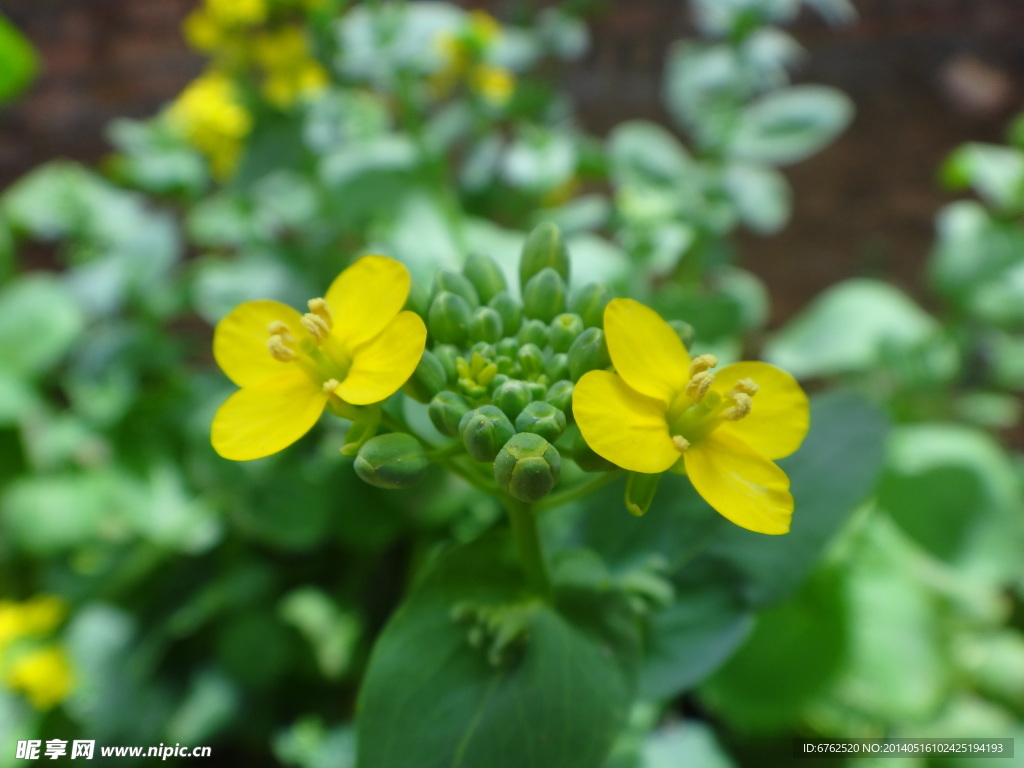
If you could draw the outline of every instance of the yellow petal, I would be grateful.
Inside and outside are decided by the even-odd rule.
[[[665,405],[658,400],[636,392],[618,375],[605,371],[592,371],[585,374],[577,384],[573,394],[573,413],[584,438],[591,449],[612,463],[631,471],[645,473],[663,473],[678,460],[680,454],[672,442],[665,416]]]
[[[244,387],[280,375],[293,367],[272,357],[267,348],[268,326],[275,321],[284,322],[297,340],[307,335],[300,322],[300,315],[292,308],[279,302],[270,300],[258,300],[244,303],[235,308],[219,322],[215,329],[213,347],[215,359],[223,371],[237,386]]]
[[[686,471],[697,492],[717,511],[732,522],[746,529],[765,534],[783,534],[789,531],[794,502],[789,491],[789,479],[778,466],[733,436],[724,434],[718,430],[685,451],[683,455]]]
[[[607,306],[604,313],[604,326],[610,357],[617,371],[629,386],[642,394],[670,402],[675,395],[684,389],[689,377],[690,358],[676,332],[653,310],[631,299],[614,299]]]
[[[333,392],[347,402],[356,405],[364,405],[382,401],[395,392],[407,381],[416,368],[423,354],[427,332],[422,319],[412,311],[404,311],[393,317],[380,334],[352,352],[353,361],[347,377]]]
[[[409,292],[411,279],[407,268],[398,261],[384,256],[371,255],[360,258],[337,277],[329,288],[325,297],[334,316],[334,332],[350,349],[374,338],[392,321],[405,304]]]
[[[723,367],[716,375],[712,389],[724,395],[741,379],[750,378],[760,387],[753,399],[751,413],[741,420],[722,424],[715,432],[737,437],[768,459],[778,459],[789,455],[798,449],[809,429],[810,417],[808,398],[796,380],[787,372],[770,364],[759,362],[740,362]]]
[[[295,371],[264,381],[260,385],[244,388],[231,395],[214,416],[211,431],[211,442],[218,454],[227,459],[245,461],[269,456],[289,446],[309,431],[319,418],[327,401],[327,396],[296,368]]]

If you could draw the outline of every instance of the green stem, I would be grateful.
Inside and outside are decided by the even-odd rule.
[[[537,510],[553,509],[581,498],[621,477],[624,470],[619,469],[601,473],[565,490],[550,495],[536,504]]]
[[[549,601],[552,596],[552,587],[537,525],[535,511],[532,505],[505,496],[501,499],[509,515],[511,531],[515,542],[524,574],[531,591]]]

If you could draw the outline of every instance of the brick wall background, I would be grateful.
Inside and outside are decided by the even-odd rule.
[[[855,0],[861,19],[851,27],[829,28],[815,15],[806,13],[792,29],[809,54],[799,79],[835,85],[853,96],[859,112],[852,128],[828,151],[786,171],[795,187],[795,221],[780,237],[742,237],[746,264],[767,280],[775,301],[775,321],[785,318],[831,282],[855,274],[882,274],[918,292],[936,209],[948,199],[934,181],[938,164],[953,147],[966,140],[999,141],[1006,121],[1024,106],[1024,6],[1021,0]],[[43,54],[44,73],[27,98],[0,113],[0,186],[43,160],[63,155],[92,162],[104,153],[103,128],[113,117],[150,115],[199,71],[202,62],[185,48],[179,32],[180,22],[198,0],[0,0],[3,12],[32,38]],[[690,29],[682,0],[607,0],[608,14],[594,24],[592,54],[570,72],[570,85],[587,126],[600,133],[624,118],[663,118],[658,101],[659,76],[667,45]],[[463,3],[490,7],[500,15],[521,4],[516,0]]]

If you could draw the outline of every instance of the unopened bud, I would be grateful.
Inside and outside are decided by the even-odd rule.
[[[505,338],[496,343],[496,355],[499,357],[506,357],[514,359],[517,355],[521,342],[516,338]]]
[[[511,437],[516,432],[511,422],[501,410],[493,405],[485,405],[464,414],[459,426],[459,430],[468,453],[474,459],[481,462],[492,462],[500,449]]]
[[[459,426],[462,419],[470,409],[469,405],[465,399],[457,393],[446,390],[436,394],[430,402],[428,408],[428,414],[431,421],[437,430],[446,436],[455,436],[459,434]]]
[[[428,328],[433,339],[437,342],[447,344],[460,345],[465,342],[468,334],[468,328],[472,315],[472,308],[464,297],[447,291],[443,291],[436,296],[431,305],[428,317]]]
[[[496,262],[491,258],[483,255],[473,254],[468,257],[463,268],[463,274],[473,285],[481,302],[486,303],[490,302],[493,297],[505,290],[507,286],[503,272]]]
[[[570,313],[563,313],[554,318],[550,325],[549,332],[549,338],[552,349],[557,353],[567,352],[575,340],[585,328],[582,318],[578,314]]]
[[[546,268],[531,278],[524,289],[523,298],[523,312],[525,317],[538,319],[549,324],[555,317],[565,311],[566,303],[566,283],[559,273],[551,268]]]
[[[530,377],[535,376],[543,372],[544,368],[544,358],[543,353],[537,345],[530,343],[522,345],[517,354],[517,360],[522,369],[524,376]]]
[[[497,311],[489,307],[478,307],[474,312],[469,327],[469,339],[474,342],[480,342],[495,343],[503,337],[503,326],[501,318]]]
[[[569,378],[568,355],[564,353],[557,353],[549,357],[545,364],[544,371],[549,380],[555,381]]]
[[[580,316],[586,328],[602,327],[603,321],[603,315],[605,308],[612,298],[612,294],[609,288],[603,284],[591,283],[582,288],[572,299],[570,303],[570,310]]]
[[[514,379],[509,379],[493,390],[491,398],[493,403],[505,413],[510,420],[515,420],[523,410],[531,401],[531,393],[527,386],[524,382]]]
[[[537,226],[528,236],[522,250],[520,264],[520,285],[523,290],[530,280],[546,268],[551,268],[560,275],[565,284],[569,282],[570,272],[570,262],[568,252],[559,229],[555,224],[547,222]]]
[[[443,292],[453,293],[462,297],[474,309],[480,305],[480,299],[475,288],[469,279],[462,274],[446,270],[442,270],[436,273],[432,285],[431,295],[434,300]]]
[[[429,350],[424,350],[422,357],[411,377],[402,388],[406,395],[421,403],[426,403],[446,386],[447,375],[444,366],[435,354]]]
[[[495,480],[500,488],[514,498],[527,503],[535,502],[547,495],[559,480],[561,460],[557,449],[541,436],[530,433],[520,433],[513,437],[503,445],[496,457],[494,467]]]
[[[434,354],[442,365],[444,369],[447,383],[454,384],[458,377],[456,361],[461,355],[461,351],[453,345],[449,344],[436,344],[432,350]]]
[[[354,468],[358,476],[365,482],[378,488],[395,489],[408,487],[419,481],[423,476],[429,464],[422,447],[418,440],[405,433],[392,433],[371,438],[361,446],[355,459]]]
[[[520,327],[517,338],[520,344],[533,344],[541,348],[547,346],[549,341],[548,326],[543,321],[536,319],[531,319],[524,322]]]
[[[589,328],[579,335],[568,352],[570,378],[575,382],[585,373],[591,370],[603,369],[609,366],[611,362],[604,333],[600,328]]]
[[[508,291],[501,291],[492,297],[487,305],[498,312],[502,319],[504,333],[510,336],[516,334],[520,328],[522,317],[522,306]]]
[[[566,427],[566,417],[564,413],[553,405],[547,402],[530,402],[519,415],[515,422],[517,431],[540,435],[550,442],[554,442],[564,431]]]
[[[560,380],[551,385],[548,389],[544,399],[563,412],[570,422],[572,419],[572,397],[574,389],[574,384],[568,380]]]
[[[650,474],[629,472],[625,495],[625,503],[628,511],[637,516],[641,516],[647,512],[652,503],[662,474]]]

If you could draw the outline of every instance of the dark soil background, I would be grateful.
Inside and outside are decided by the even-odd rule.
[[[953,148],[967,140],[1000,141],[1007,122],[1024,104],[1024,0],[854,0],[861,18],[852,25],[833,29],[808,12],[791,29],[808,53],[797,79],[837,86],[856,100],[857,116],[852,128],[826,152],[786,170],[795,190],[794,222],[780,235],[768,238],[743,235],[741,245],[745,264],[767,281],[774,301],[774,324],[786,319],[831,282],[857,274],[885,276],[925,299],[921,275],[931,244],[935,211],[951,198],[936,183],[938,165]],[[0,187],[38,163],[59,156],[94,162],[105,154],[104,125],[117,116],[150,116],[200,70],[203,62],[186,48],[179,31],[181,21],[197,0],[0,0],[2,11],[36,43],[44,58],[44,74],[24,100],[0,113]],[[593,24],[593,52],[570,71],[570,84],[586,126],[599,134],[625,118],[664,118],[658,102],[660,73],[668,44],[692,30],[683,0],[607,0],[605,14]],[[468,6],[488,6],[501,17],[517,0],[497,0],[489,3],[463,2]]]

